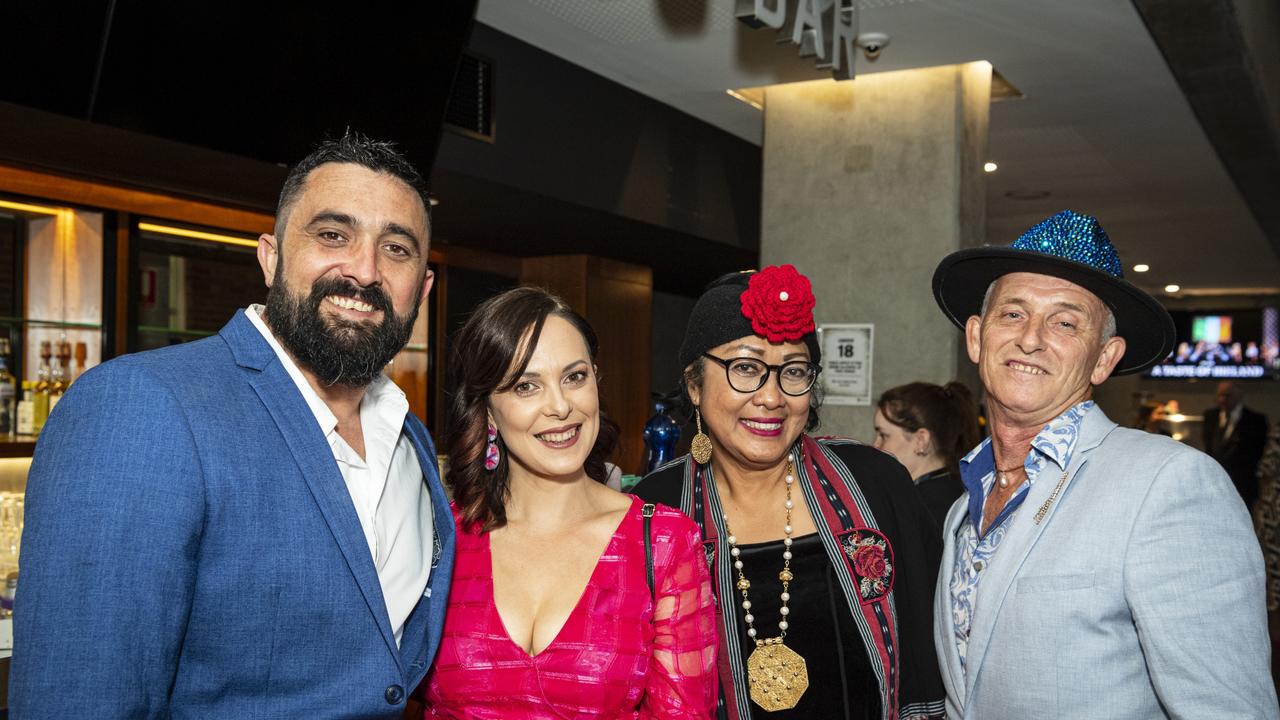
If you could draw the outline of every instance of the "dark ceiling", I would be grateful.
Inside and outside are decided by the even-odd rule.
[[[474,17],[475,0],[419,3],[376,2],[355,8],[348,2],[171,2],[163,0],[87,0],[83,2],[0,2],[0,68],[0,100],[65,116],[275,163],[291,163],[305,155],[317,138],[339,134],[350,126],[376,137],[395,139],[422,169],[432,167],[448,92]]]
[[[1271,245],[1280,254],[1280,58],[1274,53],[1276,37],[1280,37],[1280,2],[1239,3],[1228,0],[1133,0],[1211,143]]]
[[[694,296],[710,277],[756,264],[756,251],[728,245],[693,234],[476,173],[474,151],[459,168],[435,167],[443,116],[458,57],[471,35],[475,1],[399,4],[353,10],[348,6],[282,3],[165,3],[154,0],[97,0],[70,7],[60,3],[0,3],[0,27],[7,30],[0,45],[0,65],[8,70],[0,80],[0,161],[270,212],[288,166],[309,151],[317,139],[352,127],[372,136],[396,140],[432,181],[432,191],[444,201],[435,213],[435,240],[517,257],[587,253],[652,267],[657,288]],[[541,187],[550,173],[574,173],[518,158],[506,160],[537,166],[532,176]],[[518,103],[507,97],[506,134],[515,139]],[[547,106],[539,95],[526,113],[539,118]],[[602,81],[609,90],[636,104],[632,93]],[[565,68],[548,66],[542,72],[566,74]],[[525,118],[525,133],[536,125]]]
[[[434,236],[439,242],[464,246],[517,257],[574,254],[596,255],[653,268],[655,289],[690,296],[698,296],[709,280],[727,272],[756,267],[758,252],[713,241],[684,232],[526,191],[472,176],[437,168],[432,179],[432,191],[442,198],[442,204],[434,210]]]

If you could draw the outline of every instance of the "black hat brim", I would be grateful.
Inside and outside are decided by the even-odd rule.
[[[984,247],[958,251],[944,258],[935,271],[932,282],[935,299],[942,310],[953,323],[963,328],[968,318],[980,313],[983,296],[992,282],[1007,273],[1024,272],[1048,275],[1070,281],[1092,292],[1114,313],[1117,334],[1125,340],[1126,350],[1113,374],[1118,375],[1140,372],[1158,363],[1168,356],[1175,344],[1175,328],[1169,313],[1149,294],[1130,283],[1084,264],[1037,252],[1000,247]]]

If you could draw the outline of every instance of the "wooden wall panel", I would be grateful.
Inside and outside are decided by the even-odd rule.
[[[0,190],[24,195],[97,208],[126,211],[134,214],[166,219],[253,234],[272,231],[274,218],[271,214],[234,208],[167,195],[43,173],[8,166],[0,165]]]
[[[522,284],[529,284],[543,287],[557,294],[571,306],[590,321],[587,304],[588,264],[590,256],[584,255],[562,255],[525,258],[522,261],[520,280]]]
[[[124,212],[117,212],[116,217],[115,257],[104,257],[103,261],[105,266],[113,270],[115,278],[115,296],[113,305],[114,315],[111,319],[113,326],[114,346],[110,349],[114,357],[128,353],[129,321],[130,303],[137,301],[131,290],[129,261],[131,249],[131,232],[129,215]]]
[[[652,271],[648,268],[592,256],[574,255],[532,258],[523,260],[521,282],[543,286],[560,295],[590,322],[600,340],[599,368],[601,398],[607,413],[622,427],[621,444],[616,461],[625,474],[639,474],[644,460],[643,428],[651,412],[649,397]]]

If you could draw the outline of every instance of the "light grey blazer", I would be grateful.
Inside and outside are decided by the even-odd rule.
[[[966,672],[961,667],[954,636],[950,591],[958,528],[969,519],[967,494],[954,504],[945,522],[945,548],[935,599],[935,639],[951,718],[986,720],[1041,718],[1067,719],[1226,718],[1273,719],[1280,717],[1271,677],[1261,552],[1245,507],[1223,469],[1207,455],[1167,438],[1117,426],[1096,406],[1085,415],[1064,485],[1038,524],[1034,516],[1049,499],[1062,474],[1051,463],[1040,476],[980,580],[973,611]]]

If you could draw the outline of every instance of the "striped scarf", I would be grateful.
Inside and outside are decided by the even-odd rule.
[[[927,710],[912,708],[899,709],[897,621],[893,598],[893,547],[881,532],[851,471],[830,450],[804,434],[791,451],[797,486],[801,488],[860,635],[881,690],[882,719],[888,720],[927,715]],[[744,660],[739,639],[744,632],[736,600],[736,576],[728,552],[720,552],[721,538],[727,536],[721,505],[710,466],[699,466],[686,456],[680,509],[699,524],[719,608],[718,621],[721,639],[718,664],[721,680],[719,717],[729,720],[750,720],[752,713]]]

